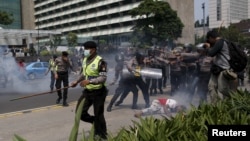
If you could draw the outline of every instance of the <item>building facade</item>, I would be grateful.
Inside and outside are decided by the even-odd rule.
[[[21,0],[22,14],[22,29],[29,30],[33,30],[35,29],[35,25],[34,20],[35,22],[34,11],[34,2],[31,0]]]
[[[12,24],[8,25],[0,25],[2,28],[11,29],[21,29],[22,27],[21,9],[21,0],[0,0],[0,11],[4,11],[13,15],[14,20]]]
[[[127,13],[132,9],[138,6],[142,0],[34,0],[35,22],[35,29],[48,30],[58,30],[62,31],[65,35],[70,32],[77,33],[79,39],[78,42],[82,43],[90,39],[99,39],[103,38],[108,39],[113,44],[118,45],[122,42],[126,42],[130,39],[128,37],[132,31],[131,29],[134,24],[134,19]],[[171,0],[164,0],[170,3],[172,9],[177,10],[177,14],[181,19],[185,26],[183,30],[182,38],[178,40],[181,42],[194,42],[194,0],[185,0],[185,2],[181,1]]]
[[[222,26],[228,27],[231,23],[237,23],[241,21],[242,20],[250,18],[250,1],[248,0],[209,0],[209,7],[208,11],[209,15],[209,28],[218,28]]]

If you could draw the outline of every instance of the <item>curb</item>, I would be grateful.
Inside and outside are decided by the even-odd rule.
[[[8,113],[0,114],[0,119],[9,117],[21,115],[31,113],[42,111],[52,109],[62,108],[64,106],[60,105],[51,105],[53,106],[49,106],[37,108],[24,110],[13,112]],[[72,106],[76,104],[76,102],[73,102],[69,103],[69,106]]]
[[[38,112],[47,110],[54,109],[62,108],[65,106],[59,105],[53,105],[49,106],[37,108],[24,110],[13,112],[8,113],[0,114],[0,119],[6,118],[14,116],[17,116],[25,114]],[[73,101],[75,102],[71,102],[70,101],[69,106],[73,106],[77,104],[77,101]],[[110,100],[112,96],[113,95],[108,95],[106,99],[106,100]]]

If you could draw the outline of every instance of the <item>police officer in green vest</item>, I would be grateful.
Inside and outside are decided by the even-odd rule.
[[[83,107],[81,118],[82,121],[88,122],[94,124],[94,131],[95,135],[99,136],[102,138],[106,139],[107,131],[106,125],[106,121],[104,115],[104,105],[108,90],[107,89],[105,85],[105,84],[107,77],[107,64],[103,59],[102,57],[97,54],[97,46],[95,42],[93,41],[88,41],[84,43],[84,57],[82,65],[82,74],[81,76],[78,80],[71,83],[71,86],[74,87],[79,83],[84,88],[82,96],[78,99],[78,102],[76,108],[77,109],[80,103],[84,98],[85,100]],[[91,105],[93,105],[94,113],[94,115],[89,115],[88,111]]]
[[[51,93],[53,91],[55,83],[55,77],[54,73],[56,65],[55,67],[55,60],[57,57],[58,56],[54,55],[53,56],[49,61],[49,67],[46,73],[44,74],[47,75],[50,70],[51,72],[51,76],[50,87]]]

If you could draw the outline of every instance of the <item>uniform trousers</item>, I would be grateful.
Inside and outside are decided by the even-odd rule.
[[[68,88],[63,89],[63,98],[62,95],[62,91],[58,89],[61,89],[61,84],[62,82],[64,87],[68,87],[69,86],[68,73],[69,72],[57,72],[58,76],[58,79],[56,79],[56,84],[55,84],[56,86],[58,97],[60,100],[62,97],[65,102],[67,100]]]
[[[83,92],[82,96],[78,99],[78,101],[76,109],[76,111],[80,103],[83,99],[85,99],[82,110],[81,119],[81,120],[89,123],[94,124],[94,133],[102,138],[106,138],[107,132],[106,121],[104,115],[104,106],[106,97],[108,93],[108,91],[106,87],[104,86],[100,89],[90,91],[92,90],[90,90],[84,89]],[[94,115],[90,115],[88,112],[89,108],[93,105]]]

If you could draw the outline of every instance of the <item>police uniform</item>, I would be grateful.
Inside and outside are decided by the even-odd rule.
[[[115,93],[112,98],[107,108],[107,111],[110,112],[112,108],[113,105],[120,95],[126,95],[123,93],[130,93],[128,92],[132,91],[134,97],[133,100],[132,109],[136,109],[137,107],[137,99],[135,98],[138,98],[138,90],[136,86],[130,83],[130,80],[132,76],[125,76],[123,75],[124,61],[124,56],[121,54],[120,54],[116,56],[115,59],[117,63],[115,67],[115,77],[113,82],[111,83],[114,83],[120,78],[118,86],[115,90]],[[118,102],[121,103],[122,103],[122,101]],[[116,106],[118,106],[117,104]]]
[[[150,95],[157,94],[157,79],[149,77],[145,77],[145,82],[147,86],[147,91],[150,92]],[[155,64],[158,64],[157,60],[155,58],[156,54],[155,56],[155,50],[149,50],[148,53],[148,58],[147,56],[145,60],[146,60],[145,66],[153,68],[157,68],[157,65]],[[153,92],[154,90],[154,94]]]
[[[176,93],[180,88],[182,80],[182,74],[180,65],[180,61],[175,54],[170,54],[167,59],[171,62],[170,65],[170,74],[171,78],[170,76],[171,91],[170,95],[172,96],[176,94]]]
[[[143,60],[143,56],[141,54],[137,53],[136,54],[132,59],[128,61],[126,65],[129,71],[131,71],[134,75],[133,79],[131,80],[131,84],[132,83],[140,88],[142,92],[145,102],[146,105],[145,106],[146,108],[150,106],[150,100],[148,91],[147,86],[147,85],[142,78],[141,73],[140,75],[140,70],[141,70],[144,64],[142,58]],[[134,99],[137,100],[137,99],[138,98]]]
[[[182,53],[181,55],[184,61],[185,60],[195,60],[196,62],[197,67],[196,68],[196,72],[193,77],[190,81],[189,88],[189,93],[188,100],[191,104],[195,91],[196,87],[197,89],[197,94],[198,94],[200,98],[200,102],[202,102],[207,101],[208,85],[208,84],[210,77],[210,69],[212,62],[212,57],[210,57],[204,54],[200,53]]]
[[[55,83],[55,77],[54,72],[56,68],[55,61],[55,59],[58,57],[54,55],[52,59],[49,60],[49,67],[48,71],[51,70],[51,77],[50,86],[50,90],[53,91]]]
[[[82,108],[81,120],[87,122],[94,124],[94,133],[102,138],[106,138],[107,133],[106,120],[105,122],[104,111],[104,105],[106,97],[108,93],[108,91],[105,85],[107,74],[107,65],[106,63],[101,56],[100,56],[96,54],[95,55],[90,58],[91,57],[86,57],[83,59],[82,68],[82,73],[81,77],[77,80],[78,83],[82,81],[88,80],[90,82],[84,88],[83,93],[79,99],[77,104],[76,109],[77,110],[80,103],[83,99],[85,99],[84,104]],[[85,49],[90,46],[91,47],[93,47],[93,42],[91,41],[87,41],[84,45]],[[93,105],[94,112],[94,116],[89,114],[88,111],[91,105]],[[96,44],[94,44],[95,49],[96,48]]]
[[[64,88],[63,91],[63,97],[62,95],[61,88],[61,84],[62,82],[64,87],[68,87],[69,85],[69,78],[68,80],[69,75],[68,70],[73,68],[72,67],[72,66],[69,61],[64,61],[62,57],[63,56],[68,56],[68,53],[66,52],[62,52],[62,56],[57,58],[56,57],[55,64],[55,69],[54,74],[56,75],[57,73],[58,78],[56,79],[56,83],[55,85],[57,89],[58,98],[56,102],[58,104],[59,104],[61,99],[63,98],[63,106],[68,106],[67,102],[66,102],[67,100],[68,88]]]

